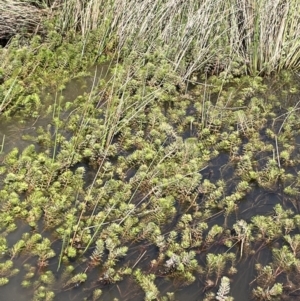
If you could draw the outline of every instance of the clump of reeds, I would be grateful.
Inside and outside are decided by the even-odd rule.
[[[62,2],[63,12],[60,19],[60,25],[64,30],[73,29],[80,30],[85,37],[93,30],[101,28],[101,35],[98,44],[100,49],[106,46],[121,49],[127,54],[133,51],[139,52],[141,56],[159,49],[171,63],[176,70],[186,79],[193,73],[205,69],[213,74],[224,70],[241,69],[252,74],[259,72],[268,73],[285,68],[292,68],[299,67],[300,3],[296,0],[283,1],[263,0],[246,0],[240,1],[236,0],[184,1],[171,0],[167,1],[128,1],[124,0],[112,1],[108,6],[106,1],[100,0],[83,1],[72,0]]]
[[[263,0],[265,1],[253,0],[249,0],[237,1],[231,1],[231,8],[230,21],[232,26],[230,47],[247,63],[249,73],[263,72],[268,74],[274,71],[278,71],[285,68],[298,68],[300,63],[300,41],[299,37],[300,31],[300,4],[298,0],[279,1]]]

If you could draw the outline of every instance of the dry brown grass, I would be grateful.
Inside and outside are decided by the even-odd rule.
[[[236,69],[236,62],[251,74],[264,73],[268,74],[286,68],[300,68],[300,0],[184,0],[108,0],[51,0],[51,9],[47,10],[55,12],[57,17],[57,25],[61,32],[65,32],[71,29],[81,33],[84,41],[89,39],[91,32],[98,30],[97,47],[99,54],[112,45],[125,56],[134,51],[141,55],[150,54],[159,49],[165,57],[181,75],[184,79],[188,79],[194,72],[203,71],[208,65],[218,71]],[[3,0],[0,4],[0,39],[9,37],[19,32],[29,31],[34,32],[40,23],[42,15],[46,10],[40,10],[34,7],[16,0]],[[82,53],[86,51],[83,46]]]
[[[62,7],[61,26],[66,30],[71,27],[81,30],[83,36],[87,36],[90,31],[99,28],[103,28],[100,40],[102,44],[111,39],[117,40],[119,49],[125,49],[142,53],[150,53],[157,49],[161,49],[177,71],[186,79],[193,73],[203,69],[210,63],[216,64],[221,61],[224,69],[231,68],[231,62],[237,61],[245,65],[248,72],[254,74],[259,72],[268,73],[285,68],[299,67],[300,61],[300,45],[299,41],[300,33],[300,2],[296,0],[204,0],[200,1],[190,0],[146,0],[142,1],[132,0],[87,0],[83,2],[79,0],[63,0]]]
[[[231,12],[236,17],[231,19],[234,35],[231,41],[232,48],[237,49],[237,54],[243,58],[249,65],[249,72],[254,73],[259,72],[270,73],[273,71],[278,71],[284,68],[299,68],[300,62],[300,2],[297,0],[233,0],[231,6]]]
[[[41,29],[41,23],[42,19],[47,13],[47,11],[43,9],[39,9],[36,7],[25,2],[14,0],[2,0],[0,3],[0,39],[9,39],[17,34],[24,33],[32,33],[37,31]]]

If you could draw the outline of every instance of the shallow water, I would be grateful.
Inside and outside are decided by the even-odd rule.
[[[30,135],[35,136],[37,127],[45,127],[52,122],[52,114],[44,114],[42,110],[39,117],[35,119],[31,118],[23,119],[22,121],[14,119],[10,120],[0,117],[0,149],[2,149],[2,153],[0,153],[0,160],[2,161],[6,154],[16,147],[20,152],[28,146],[34,144],[36,151],[39,151],[40,145],[36,143],[22,139],[23,135]],[[71,102],[84,93],[90,93],[99,80],[109,78],[109,64],[106,63],[99,66],[95,66],[89,70],[90,76],[85,77],[72,80],[67,84],[65,89],[58,93],[63,96],[64,102]],[[32,289],[23,289],[20,285],[25,273],[20,273],[10,279],[9,283],[1,288],[1,295],[0,300],[12,300],[27,301],[32,300]],[[30,227],[19,221],[17,230],[8,235],[8,244],[11,246],[19,240],[23,233],[31,231]],[[76,296],[78,293],[75,291],[69,291],[57,295],[56,300],[76,300]],[[87,183],[90,183],[94,177],[95,171],[91,170],[86,173],[85,178]],[[14,267],[21,267],[27,260],[23,257],[16,260]],[[58,262],[53,260],[49,264],[53,266],[49,269],[57,274],[56,270]],[[49,105],[56,98],[54,93],[53,97],[49,97],[49,93],[44,96],[50,99]],[[56,253],[59,254],[61,245],[58,243]],[[10,256],[6,256],[2,259],[9,260]],[[79,299],[77,300],[82,300],[82,295],[79,293]],[[86,164],[80,164],[86,168]],[[68,112],[65,112],[67,117]],[[51,238],[50,233],[48,238]]]
[[[0,150],[3,143],[3,152],[5,153],[9,152],[12,148],[16,147],[20,150],[33,143],[20,138],[24,135],[35,135],[37,127],[46,127],[52,120],[52,114],[45,114],[46,109],[45,107],[37,118],[27,118],[26,120],[22,119],[22,123],[20,118],[16,119],[8,120],[0,116]],[[54,104],[55,98],[60,95],[63,97],[63,103],[68,102],[72,102],[79,96],[83,94],[92,92],[94,86],[97,85],[98,81],[103,79],[108,80],[110,76],[109,71],[110,63],[105,63],[98,66],[91,67],[88,71],[91,75],[71,80],[66,86],[64,90],[56,92],[45,91],[43,97],[47,99],[45,106]],[[62,112],[67,116],[69,112]],[[38,144],[34,145],[38,148]]]
[[[238,209],[227,218],[221,213],[207,220],[208,225],[219,225],[229,229],[239,220],[243,219],[248,222],[255,215],[271,215],[275,204],[281,204],[285,208],[290,208],[298,214],[299,210],[284,196],[281,187],[271,190],[259,188],[255,184],[239,204]],[[118,284],[99,284],[97,280],[99,276],[99,271],[96,267],[89,275],[90,279],[95,279],[82,284],[67,288],[58,289],[54,287],[53,290],[56,294],[55,300],[77,301],[86,299],[91,300],[92,289],[99,288],[104,292],[99,300],[109,301],[115,298],[119,300],[142,301],[143,292],[135,283],[132,278],[127,276]],[[240,272],[232,277],[230,296],[233,296],[235,300],[252,300],[251,294],[252,286],[249,286],[256,274],[254,267],[256,263],[267,264],[271,259],[272,254],[269,248],[265,247],[256,254],[239,258],[239,250],[237,250],[237,263],[236,268]],[[45,127],[51,122],[51,116],[41,116],[35,120],[29,120],[24,123],[8,122],[1,121],[0,138],[4,137],[3,154],[0,155],[0,159],[13,148],[16,147],[21,150],[32,143],[21,139],[22,135],[27,134],[34,135],[36,128],[40,126]],[[175,300],[186,300],[193,301],[202,300],[207,292],[212,291],[216,292],[219,284],[214,287],[206,289],[204,282],[199,276],[191,286],[181,287],[179,283],[169,281],[165,275],[158,269],[155,283],[163,296],[168,292],[175,292]],[[221,152],[219,156],[212,160],[207,168],[201,172],[203,179],[209,179],[212,183],[225,178],[228,182],[227,191],[229,195],[235,189],[234,168],[227,153]],[[96,75],[71,81],[62,92],[65,101],[71,102],[84,92],[90,92],[96,80],[107,76],[108,65],[104,65],[103,69],[99,68],[90,71]],[[152,245],[141,243],[130,246],[127,258],[131,266],[135,266],[147,271],[152,272],[150,265],[151,260],[156,258],[158,254],[157,248]],[[32,289],[22,289],[20,285],[24,275],[21,273],[9,279],[10,283],[1,288],[1,299],[8,300],[30,301],[32,297]],[[9,245],[14,244],[24,232],[30,232],[30,228],[19,222],[18,229],[9,235]],[[58,262],[57,258],[49,260],[49,268],[59,280],[62,267],[57,272]],[[82,166],[88,170],[86,181],[91,182],[96,172],[82,161],[77,167]],[[228,252],[221,242],[214,245],[208,252],[221,253]],[[204,266],[206,254],[198,252],[196,258],[200,264]],[[54,241],[52,247],[58,255],[61,248],[61,242]],[[86,266],[82,262],[78,262],[75,272],[84,272]],[[15,267],[23,265],[26,260],[23,256],[15,260]],[[175,219],[168,225],[175,225],[178,219],[183,212],[179,212]],[[296,136],[296,144],[300,145],[300,136]],[[195,133],[190,133],[185,138],[193,137]],[[37,143],[36,150],[40,149]],[[293,168],[296,172],[298,166]],[[47,236],[51,238],[50,232]]]

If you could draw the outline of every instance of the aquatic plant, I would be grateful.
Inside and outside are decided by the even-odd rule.
[[[134,273],[136,280],[142,288],[145,293],[145,297],[144,299],[145,301],[154,300],[158,298],[159,294],[159,292],[155,284],[154,283],[155,276],[154,274],[150,274],[146,275],[141,272],[141,270],[137,269]]]
[[[232,223],[232,213],[239,214],[239,205],[245,201],[255,188],[253,184],[274,189],[278,181],[283,180],[289,186],[298,187],[295,175],[288,176],[284,164],[279,169],[277,160],[270,162],[269,157],[275,149],[274,145],[262,142],[261,137],[254,132],[265,126],[265,122],[256,124],[249,119],[243,119],[243,130],[233,130],[242,115],[229,111],[216,121],[223,101],[219,95],[218,109],[211,107],[205,127],[193,121],[192,137],[184,140],[176,130],[182,123],[185,117],[173,118],[174,124],[170,124],[163,112],[164,108],[146,93],[156,93],[158,87],[144,88],[145,106],[139,106],[131,96],[125,97],[126,93],[137,93],[134,81],[139,79],[147,87],[146,80],[137,73],[129,77],[125,71],[125,79],[115,77],[114,88],[110,92],[113,98],[108,107],[103,104],[97,109],[91,107],[98,103],[96,88],[84,99],[77,99],[73,105],[77,109],[64,121],[62,114],[54,114],[53,127],[39,129],[38,139],[31,137],[45,148],[37,152],[37,146],[30,145],[22,151],[13,148],[5,157],[3,170],[4,186],[0,193],[5,202],[1,216],[1,225],[8,235],[8,226],[15,227],[15,218],[20,218],[37,233],[25,232],[17,242],[9,246],[3,241],[4,252],[8,250],[12,260],[22,257],[33,258],[35,270],[28,268],[21,285],[25,288],[43,287],[33,298],[52,298],[53,275],[48,264],[53,261],[59,273],[59,290],[70,290],[84,283],[93,283],[90,275],[95,272],[103,294],[107,285],[116,286],[132,276],[145,292],[145,299],[150,300],[167,297],[160,293],[157,284],[161,276],[173,286],[189,286],[200,278],[208,301],[218,298],[228,299],[225,287],[210,295],[205,291],[222,284],[223,279],[239,272],[238,259],[243,260],[260,252],[267,245],[284,236],[291,249],[275,248],[273,262],[258,271],[256,289],[266,287],[259,280],[265,278],[270,288],[274,285],[277,276],[293,272],[299,267],[295,259],[298,255],[297,238],[293,232],[299,224],[291,211],[280,205],[274,206],[274,214],[267,216],[257,215],[249,219],[238,219]],[[208,163],[226,153],[226,164],[215,175]],[[272,168],[283,173],[281,177],[266,175]],[[134,110],[141,110],[150,104],[147,114],[134,114]],[[234,169],[228,180],[221,175],[228,169]],[[254,110],[260,100],[253,100],[247,109]],[[186,108],[187,104],[175,105],[168,111]],[[46,232],[56,230],[49,238],[41,231],[45,227]],[[120,100],[113,94],[120,92],[119,85],[123,86]],[[226,248],[227,252],[213,253],[216,248]],[[155,252],[148,255],[147,247],[155,247]],[[88,292],[93,297],[94,283]],[[147,249],[135,251],[137,245]],[[284,254],[285,265],[279,265]],[[225,220],[216,222],[216,215]],[[190,132],[190,120],[185,125]],[[226,126],[233,127],[227,134]],[[101,292],[96,292],[94,298],[98,298]],[[119,108],[121,114],[113,116]],[[261,154],[267,158],[262,162]],[[222,137],[228,142],[222,144]],[[242,142],[247,136],[247,143]]]
[[[216,300],[223,301],[227,301],[232,300],[234,299],[225,295],[228,295],[230,291],[230,279],[224,276],[221,279],[221,281],[218,292],[217,293]]]
[[[282,284],[280,283],[275,283],[271,288],[267,288],[266,290],[259,287],[257,289],[253,290],[253,296],[259,300],[278,300],[278,297],[282,294],[283,290]]]
[[[14,264],[12,260],[7,260],[4,262],[0,263],[0,286],[6,285],[9,281],[9,278],[19,273],[19,269],[16,268],[12,269]]]
[[[285,52],[297,28],[289,36],[284,33],[293,18],[292,1],[282,6],[284,14],[275,15],[280,6],[254,0],[247,3],[232,1],[173,1],[111,2],[109,6],[101,0],[80,2],[74,0],[61,2],[61,11],[55,10],[56,21],[46,23],[49,32],[42,38],[36,34],[25,48],[21,39],[14,38],[6,50],[0,49],[2,83],[0,87],[0,108],[7,116],[23,111],[24,116],[34,115],[29,128],[24,129],[27,146],[19,150],[6,134],[2,147],[0,174],[1,179],[0,244],[3,286],[20,269],[22,277],[21,286],[29,292],[34,300],[53,300],[66,290],[76,298],[98,300],[112,288],[123,300],[122,285],[128,285],[130,294],[136,285],[142,289],[145,300],[175,300],[178,287],[197,285],[197,298],[208,300],[230,300],[229,285],[233,274],[241,275],[242,265],[257,262],[255,279],[250,283],[255,299],[281,299],[284,287],[297,279],[299,273],[298,234],[300,225],[297,204],[299,176],[296,171],[299,160],[295,143],[299,134],[298,114],[298,100],[293,99],[296,85],[287,84],[291,77],[283,74],[280,87],[263,81],[262,77],[244,74],[269,73],[287,66],[298,66],[298,53]],[[96,71],[89,91],[71,98],[64,94],[69,78],[86,74],[87,65],[100,58],[104,53],[114,59],[109,78],[98,81]],[[44,101],[44,91],[55,95]],[[272,253],[267,262],[262,260],[268,252]],[[272,31],[266,42],[266,27]],[[267,17],[264,10],[270,6],[271,14]],[[28,263],[23,267],[17,267],[19,261]],[[75,290],[82,285],[85,289]]]

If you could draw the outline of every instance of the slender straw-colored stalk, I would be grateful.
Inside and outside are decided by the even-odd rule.
[[[59,128],[59,124],[57,124],[55,130],[55,137],[53,153],[52,158],[53,163],[55,160],[56,152],[57,148],[58,132]],[[56,93],[54,106],[53,113],[53,120],[55,117],[56,109],[57,107],[57,120],[59,123],[60,111],[60,102],[59,100],[58,109],[57,106],[57,93]]]
[[[110,207],[108,211],[100,224],[98,224],[92,236],[88,242],[86,248],[84,249],[82,254],[84,254],[88,249],[92,243],[93,243],[94,239],[99,232],[101,227],[113,209],[114,209],[115,205],[114,203],[114,205]]]
[[[1,104],[0,105],[0,114],[3,111],[12,100],[11,98],[8,102],[7,100],[12,93],[17,80],[17,76],[16,76],[13,81],[9,88],[9,89],[3,99]]]
[[[60,268],[63,255],[66,243],[69,239],[69,234],[66,233],[68,232],[65,232],[63,238],[62,247],[61,245],[61,250],[60,254],[59,259],[57,270],[57,272]],[[67,238],[68,235],[68,240]]]
[[[5,142],[5,133],[3,136],[0,152],[0,155],[3,151]]]

